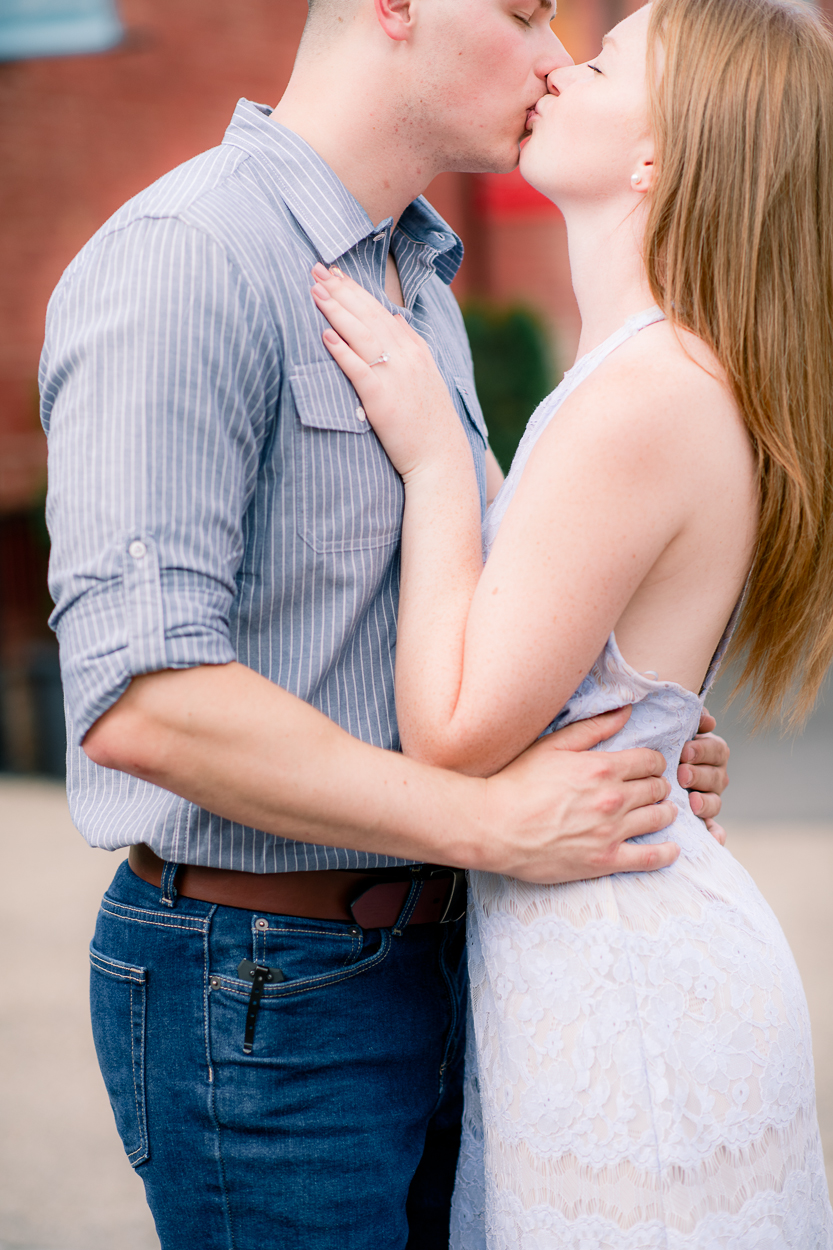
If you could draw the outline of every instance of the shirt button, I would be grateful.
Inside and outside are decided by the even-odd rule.
[[[147,553],[146,545],[141,540],[135,540],[128,546],[128,553],[133,559],[138,561],[143,559]]]
[[[385,240],[386,237],[385,233],[380,233],[373,237],[373,241],[377,243]]]
[[[356,415],[359,421],[364,421],[367,419],[365,410],[359,405],[356,409]]]

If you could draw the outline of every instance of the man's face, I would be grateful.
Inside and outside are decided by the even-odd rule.
[[[413,48],[420,69],[411,94],[414,121],[420,116],[423,135],[446,170],[507,172],[516,166],[529,112],[547,91],[546,76],[557,68],[572,64],[572,60],[550,28],[554,7],[550,0],[421,0],[419,32]]]

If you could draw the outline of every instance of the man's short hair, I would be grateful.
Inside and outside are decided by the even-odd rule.
[[[309,16],[322,14],[328,10],[332,13],[336,13],[339,8],[344,9],[349,7],[353,7],[355,0],[307,0],[308,4]]]
[[[305,33],[307,40],[313,35],[317,42],[340,27],[339,18],[353,13],[357,7],[359,0],[308,0],[308,16],[305,28]],[[327,21],[333,24],[328,28]]]

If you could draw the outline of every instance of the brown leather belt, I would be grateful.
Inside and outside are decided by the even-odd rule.
[[[224,906],[296,917],[358,923],[363,929],[395,927],[415,881],[421,882],[421,890],[410,913],[401,924],[447,923],[461,918],[465,911],[465,873],[461,870],[431,865],[375,870],[371,872],[335,870],[301,871],[262,874],[183,864],[177,870],[175,884],[178,895]],[[160,887],[164,863],[145,843],[130,846],[128,861],[131,870],[145,882]]]

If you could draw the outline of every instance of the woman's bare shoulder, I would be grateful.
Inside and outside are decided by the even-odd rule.
[[[746,439],[743,422],[718,360],[703,341],[666,321],[649,326],[619,347],[570,397],[563,407],[566,420],[573,416],[611,434],[620,434],[625,441],[659,439],[684,446],[692,439]]]
[[[700,405],[719,416],[739,415],[720,362],[708,345],[691,332],[668,321],[658,321],[633,336],[608,358],[599,372],[599,380],[624,391],[628,386],[643,390],[647,399],[659,402],[660,409],[669,413],[678,410],[678,405],[689,411]]]

